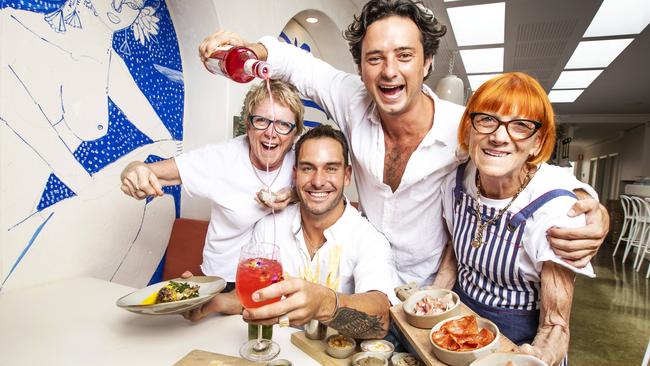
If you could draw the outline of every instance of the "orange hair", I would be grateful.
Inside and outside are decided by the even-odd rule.
[[[523,118],[539,121],[543,126],[535,133],[540,135],[541,147],[539,153],[529,159],[527,163],[534,165],[548,160],[554,152],[556,136],[556,129],[553,109],[545,91],[536,79],[524,73],[518,72],[511,72],[502,74],[491,79],[482,84],[471,97],[462,116],[458,132],[459,147],[467,153],[468,147],[464,137],[469,135],[469,130],[472,129],[470,113],[474,112],[493,113],[503,115],[516,115]]]

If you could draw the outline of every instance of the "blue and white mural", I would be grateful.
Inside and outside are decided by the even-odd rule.
[[[119,173],[128,162],[135,160],[152,161],[177,155],[182,150],[184,87],[179,49],[173,25],[164,1],[150,0],[8,0],[2,2],[0,10],[1,33],[0,38],[0,126],[2,154],[0,192],[2,203],[1,222],[0,283],[5,289],[72,275],[87,275],[139,286],[145,284],[162,256],[169,232],[160,232],[160,222],[170,222],[179,212],[179,187],[166,188],[167,197],[150,202],[134,200],[123,195],[119,189]],[[156,222],[158,230],[146,226]]]

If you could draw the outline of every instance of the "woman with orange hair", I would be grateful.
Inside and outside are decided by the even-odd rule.
[[[460,147],[468,153],[470,160],[448,176],[442,187],[444,194],[443,211],[453,239],[453,252],[449,250],[434,286],[453,288],[463,302],[478,314],[495,322],[502,333],[520,346],[520,351],[532,354],[550,364],[563,364],[569,343],[569,322],[575,272],[594,277],[591,265],[580,269],[564,262],[553,252],[546,237],[546,231],[552,227],[578,227],[586,225],[584,216],[570,218],[566,214],[576,200],[573,189],[584,189],[596,196],[592,189],[578,181],[563,169],[543,163],[552,155],[555,142],[554,113],[545,91],[535,79],[523,73],[505,73],[486,82],[474,93],[462,117],[458,135]]]

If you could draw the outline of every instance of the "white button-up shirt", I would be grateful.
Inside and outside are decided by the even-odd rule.
[[[383,129],[375,104],[358,75],[342,72],[302,50],[271,37],[264,37],[260,41],[269,51],[268,61],[272,68],[272,77],[282,79],[295,85],[299,91],[325,109],[337,123],[346,136],[350,145],[352,163],[362,210],[371,222],[390,241],[398,279],[395,286],[414,281],[419,284],[431,284],[437,270],[448,236],[442,216],[440,187],[445,176],[456,168],[463,157],[457,153],[457,130],[464,107],[439,99],[425,84],[422,91],[434,101],[435,111],[433,126],[410,157],[398,188],[394,193],[389,186],[383,183],[385,149]]]
[[[281,263],[285,274],[323,285],[345,294],[362,293],[374,290],[384,292],[392,303],[399,303],[393,292],[394,273],[389,242],[354,208],[347,204],[341,217],[330,227],[323,231],[326,241],[311,258],[304,238],[299,204],[293,204],[273,216],[269,215],[260,220],[255,226],[253,235],[258,242],[274,242],[279,246]]]

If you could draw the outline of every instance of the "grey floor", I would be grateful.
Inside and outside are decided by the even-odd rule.
[[[631,268],[634,261],[633,254],[628,255],[625,265],[621,263],[624,248],[619,248],[616,256],[612,257],[614,245],[606,241],[597,256],[592,260],[597,276],[594,280],[581,276],[577,278],[570,326],[571,332],[571,342],[569,350],[569,366],[612,365],[640,365],[650,340],[650,280],[645,278],[649,260],[644,261],[641,272],[636,272]]]

